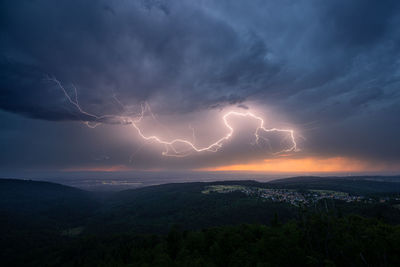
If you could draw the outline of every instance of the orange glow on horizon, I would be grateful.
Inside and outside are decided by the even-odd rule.
[[[396,172],[400,171],[400,164],[387,164],[376,162],[365,161],[352,158],[344,157],[318,158],[314,157],[298,158],[292,158],[283,157],[279,158],[267,159],[251,163],[238,164],[194,169],[190,171],[194,171],[217,172],[219,171],[236,172],[234,171],[277,173],[335,173],[346,172],[350,173],[365,172]],[[99,166],[73,167],[60,170],[66,172],[113,172],[136,171],[147,171],[156,172],[171,171],[167,168],[136,169],[126,165],[113,165],[111,166]]]
[[[307,172],[372,172],[387,171],[395,169],[400,170],[399,166],[388,166],[384,164],[374,163],[350,158],[342,157],[323,158],[307,157],[308,158],[290,159],[286,158],[266,159],[260,162],[222,166],[200,169],[203,171],[244,171],[267,172],[280,172],[284,173]]]

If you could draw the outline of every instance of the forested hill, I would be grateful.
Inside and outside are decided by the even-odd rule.
[[[295,261],[310,262],[316,265],[327,264],[331,261],[339,264],[351,259],[356,265],[364,261],[373,264],[383,259],[389,263],[398,262],[393,244],[398,241],[398,224],[400,220],[400,197],[397,182],[366,180],[346,180],[347,178],[295,178],[263,183],[248,181],[231,181],[204,183],[200,182],[158,185],[112,193],[95,193],[53,183],[24,180],[0,179],[0,266],[58,266],[65,261],[65,266],[132,266],[136,263],[146,266],[186,266],[191,264],[221,266],[228,262],[233,263],[250,256],[255,264],[291,265],[281,248],[296,253]],[[362,234],[381,248],[376,254],[372,254],[371,247],[366,246],[357,234]],[[332,254],[350,237],[352,242],[341,255]],[[349,221],[363,228],[360,233],[346,227]],[[372,219],[354,219],[354,214]],[[254,224],[249,228],[242,228],[240,224]],[[332,233],[344,233],[333,240]],[[306,248],[300,244],[305,240],[309,242]],[[327,247],[320,251],[322,241]],[[181,229],[167,235],[173,229]],[[270,255],[259,259],[259,255]]]
[[[32,200],[36,200],[38,198],[47,199],[51,199],[69,196],[76,196],[83,195],[85,191],[72,187],[50,182],[40,181],[27,180],[13,179],[0,179],[0,189],[1,197],[0,201],[7,199],[15,198],[16,199],[20,197],[27,198],[32,198]]]
[[[274,180],[268,183],[271,187],[297,189],[313,189],[336,190],[354,193],[396,193],[400,192],[400,176],[360,176],[338,177],[320,177],[308,176],[306,177],[297,177]]]
[[[298,198],[294,192],[275,192],[259,193],[261,189],[310,190],[330,190],[334,196],[324,202],[323,208],[337,210],[346,214],[355,213],[370,217],[380,217],[391,223],[400,222],[399,208],[390,202],[380,203],[381,198],[389,197],[394,198],[400,193],[400,184],[395,177],[336,177],[330,178],[308,177],[298,177],[262,183],[251,181],[224,181],[204,183],[200,182],[157,185],[111,193],[94,193],[54,183],[24,180],[0,179],[0,224],[11,226],[19,225],[22,227],[36,225],[40,228],[44,225],[59,232],[78,227],[84,232],[97,234],[110,230],[117,232],[127,231],[153,233],[166,233],[172,225],[178,224],[187,229],[198,229],[229,224],[248,223],[269,223],[276,215],[283,222],[297,217],[299,207],[288,201],[271,201],[276,193],[288,198]],[[349,193],[364,196],[364,202],[352,202],[336,200],[335,194],[341,195]],[[227,188],[229,193],[218,193],[219,188],[213,193],[207,193],[210,187]],[[373,201],[366,200],[371,196],[375,197]],[[270,194],[270,198],[265,198],[265,194]],[[314,210],[319,208],[313,204]]]
[[[5,179],[0,179],[0,223],[1,231],[6,231],[8,235],[14,231],[18,232],[22,229],[30,229],[38,235],[43,231],[50,232],[68,228],[78,224],[84,223],[100,206],[99,198],[89,192],[75,188],[54,183],[27,180]]]

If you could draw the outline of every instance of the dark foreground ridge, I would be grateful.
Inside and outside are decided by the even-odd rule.
[[[395,266],[399,264],[400,246],[400,177],[386,177],[335,177],[331,178],[299,177],[263,183],[252,181],[233,181],[202,183],[184,183],[153,186],[112,193],[95,193],[53,183],[24,180],[0,179],[0,265],[5,266],[188,266],[275,266],[308,265],[312,266],[337,265]]]

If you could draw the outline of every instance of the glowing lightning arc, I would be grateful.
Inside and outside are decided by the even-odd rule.
[[[61,89],[69,103],[76,107],[76,108],[81,114],[91,118],[95,122],[89,121],[83,121],[89,128],[94,128],[96,127],[108,119],[112,119],[117,120],[124,124],[132,125],[136,130],[139,136],[146,141],[154,141],[165,146],[166,150],[161,153],[165,156],[183,157],[188,155],[187,151],[178,151],[175,146],[181,144],[188,146],[191,151],[198,152],[208,151],[213,152],[217,152],[222,147],[223,143],[231,138],[234,132],[234,128],[229,124],[228,120],[230,116],[249,117],[259,122],[259,124],[254,133],[256,139],[256,143],[258,143],[260,138],[265,139],[260,136],[260,132],[281,132],[289,135],[291,144],[289,148],[283,150],[276,153],[297,151],[297,144],[294,135],[294,131],[290,129],[283,129],[273,128],[269,129],[265,128],[263,119],[250,112],[241,112],[231,111],[223,115],[223,120],[225,127],[229,130],[227,134],[208,146],[200,147],[197,146],[193,143],[185,139],[179,139],[179,138],[168,141],[162,139],[154,135],[146,136],[142,131],[138,124],[143,118],[147,109],[151,114],[151,109],[147,103],[141,105],[141,111],[138,117],[135,119],[129,116],[111,115],[105,115],[99,116],[90,113],[81,108],[79,104],[76,87],[73,86],[75,96],[72,98],[62,84],[55,78],[47,77],[47,80],[53,82]],[[122,105],[122,103],[118,100],[118,104]],[[173,153],[169,153],[172,149]]]

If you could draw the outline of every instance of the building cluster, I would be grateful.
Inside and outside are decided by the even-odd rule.
[[[339,200],[349,202],[359,202],[372,201],[371,199],[367,199],[362,196],[349,195],[348,193],[336,191],[324,190],[309,190],[302,192],[297,190],[283,189],[270,189],[266,188],[250,187],[238,185],[215,185],[213,186],[209,186],[202,192],[207,194],[210,193],[229,193],[237,191],[241,192],[249,196],[253,196],[258,197],[269,200],[275,202],[284,202],[289,203],[296,206],[307,205],[311,205],[323,199],[328,199]]]
[[[348,193],[335,191],[323,190],[311,190],[303,192],[300,192],[296,190],[280,189],[258,189],[260,197],[265,198],[271,200],[275,202],[286,202],[296,206],[305,205],[310,205],[319,201],[323,199],[328,199],[339,200],[349,202],[360,202],[365,200],[364,196],[359,196],[349,195]]]

